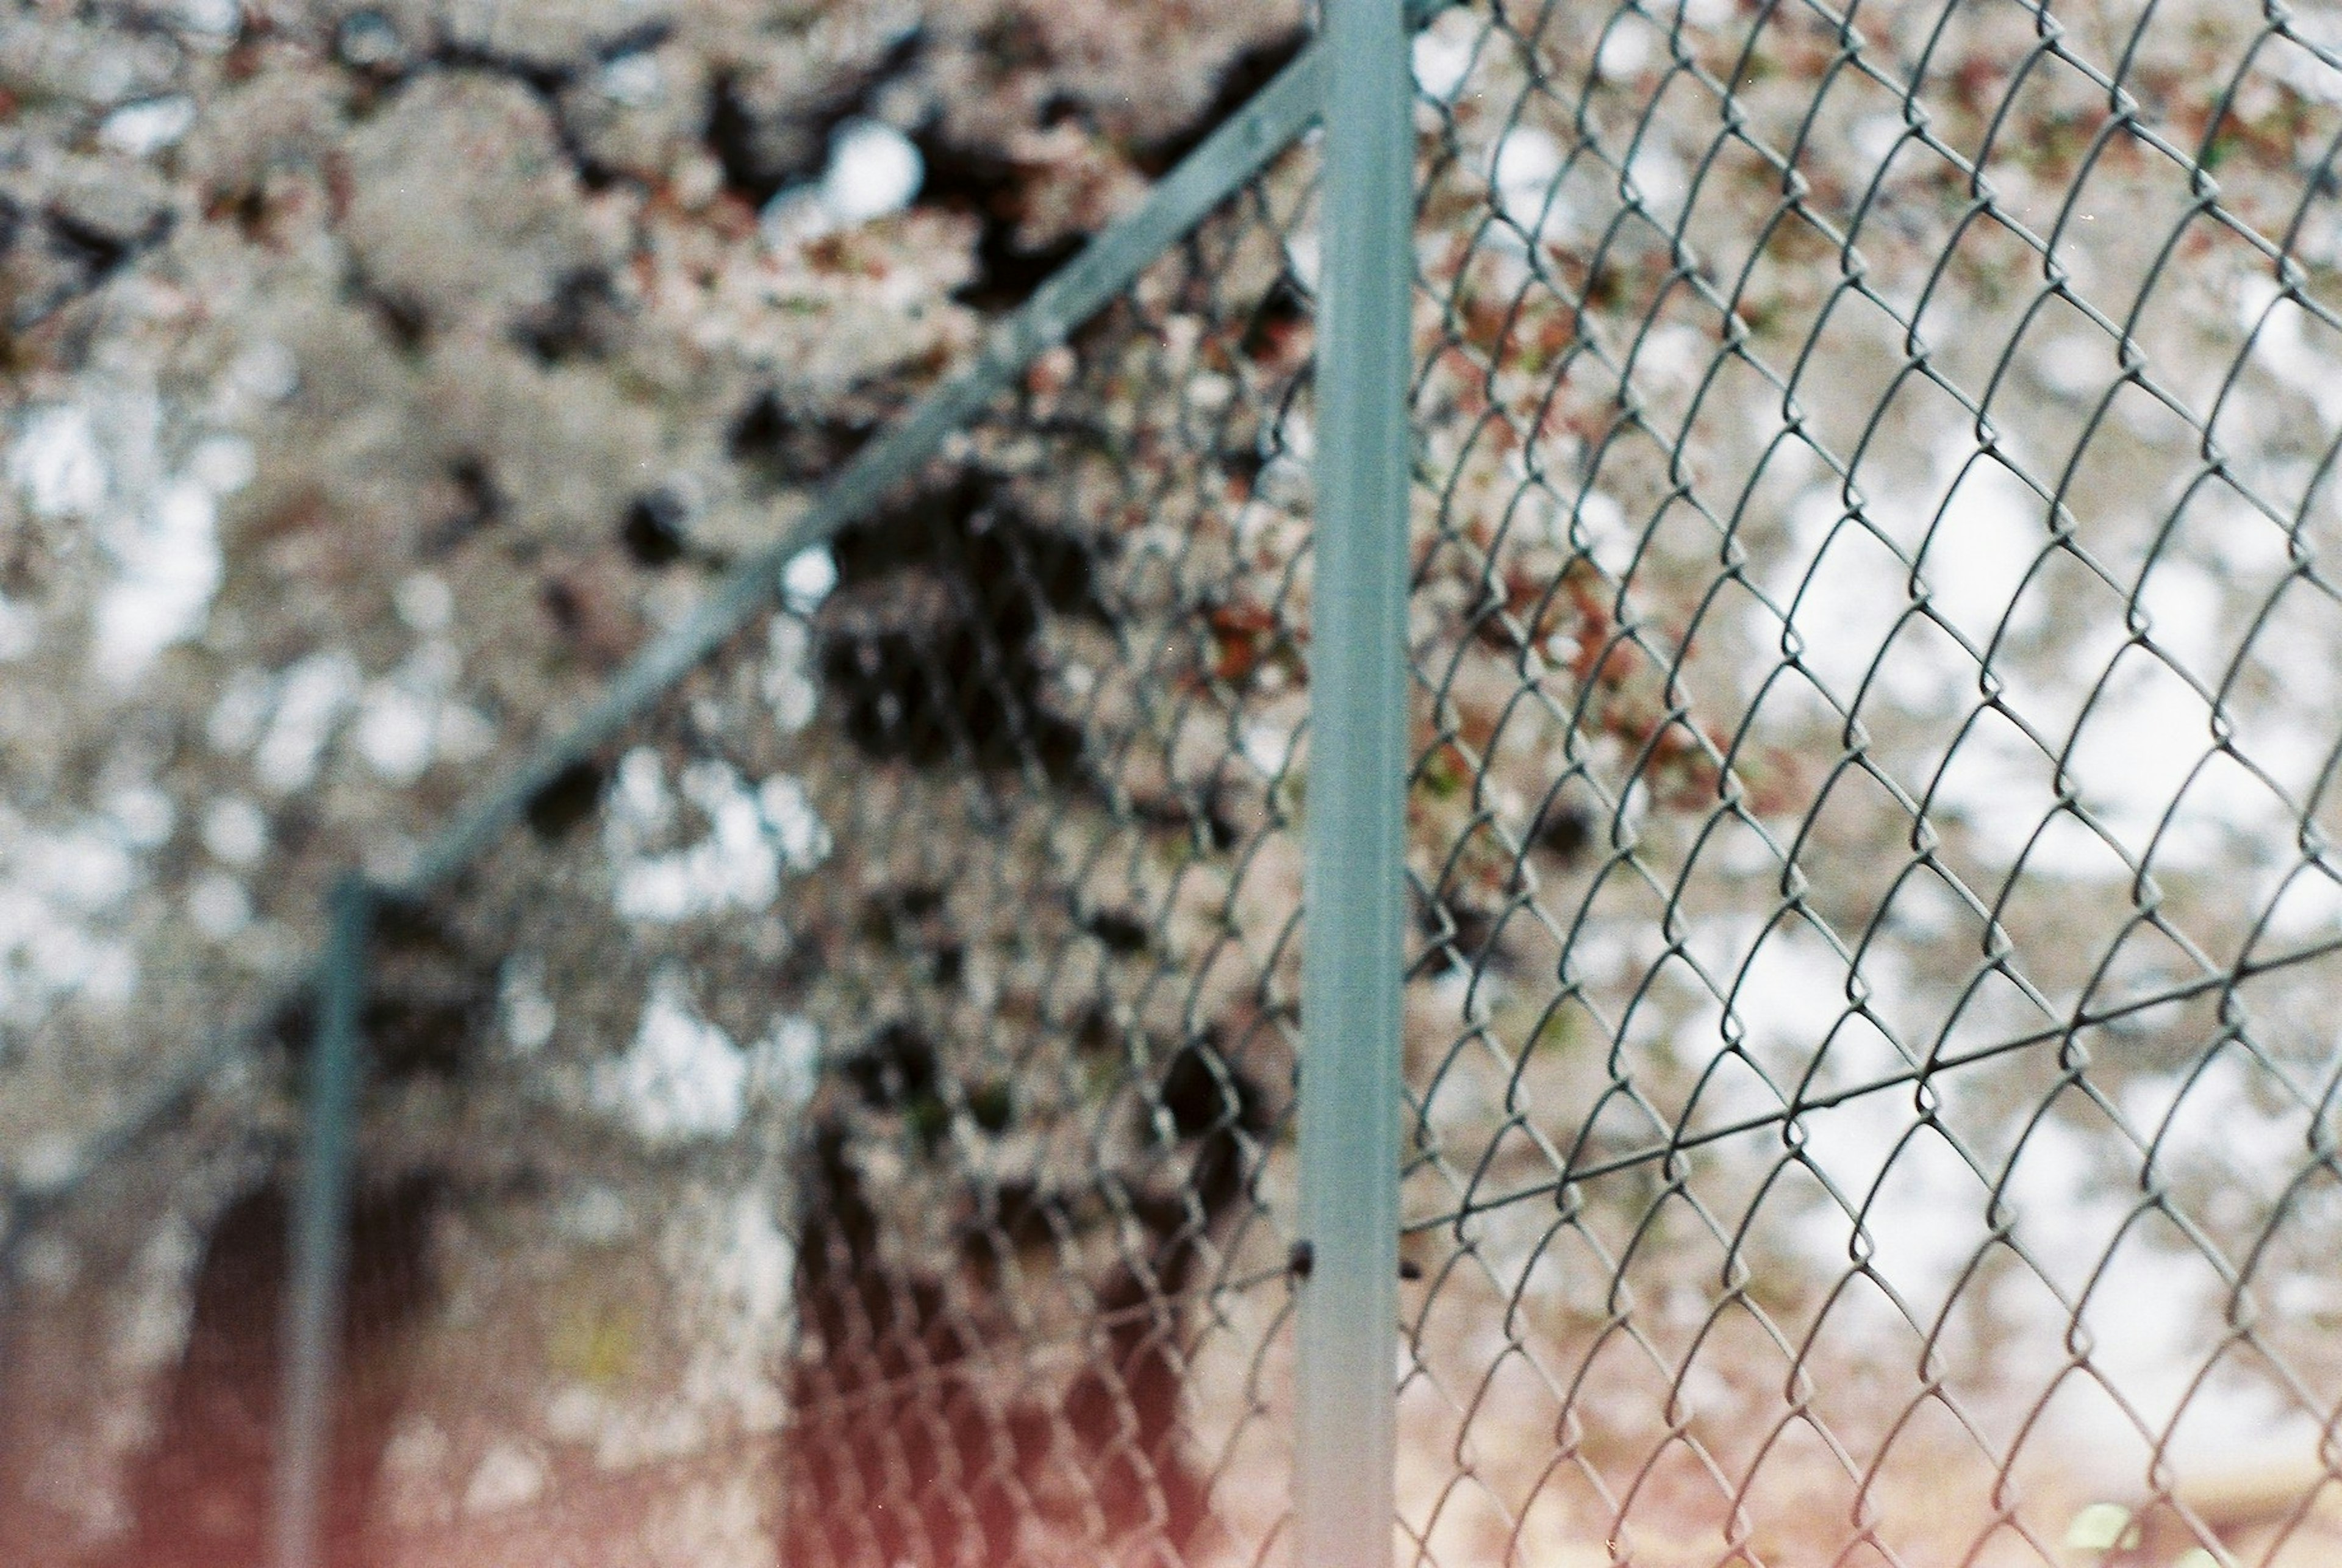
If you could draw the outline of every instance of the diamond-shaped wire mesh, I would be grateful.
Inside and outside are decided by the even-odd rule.
[[[1685,4],[1606,7],[1499,4],[1448,12],[1416,45],[1421,183],[1413,668],[1420,701],[1409,865],[1420,919],[1410,983],[1401,1523],[1418,1562],[1671,1564],[2323,1563],[2341,1547],[2331,1511],[2333,1224],[2337,866],[2329,851],[2337,631],[2329,471],[2338,430],[2334,147],[2342,115],[2331,15],[2194,5]]]
[[[738,1437],[786,1423],[757,1481],[784,1562],[808,1564],[1251,1561],[1276,1538],[1286,1505],[1284,1369],[1298,850],[1288,764],[1305,707],[1298,680],[1306,494],[1294,404],[1309,354],[1306,296],[1286,245],[1312,202],[1308,156],[1296,154],[1248,185],[879,509],[787,568],[784,609],[745,630],[561,793],[545,797],[533,842],[489,855],[435,910],[464,950],[502,954],[504,1065],[542,1104],[542,1132],[455,1136],[521,1149],[647,1212],[685,1164],[717,1254],[763,1248],[787,1265],[754,1286],[763,1338],[725,1320],[745,1299],[692,1303],[694,1266],[598,1265],[573,1310],[631,1324],[601,1399],[659,1387],[720,1390]],[[422,1373],[460,1404],[491,1377],[451,1365]],[[555,1128],[615,1122],[621,1135],[585,1141]]]
[[[867,516],[787,564],[776,608],[752,619],[440,889],[381,908],[363,1020],[371,1062],[325,1512],[334,1562],[842,1564],[1255,1563],[1279,1553],[1290,1496],[1288,1335],[1304,643],[1315,154],[1296,148],[1244,185]],[[264,1538],[285,1223],[281,1186],[268,1184],[205,1232],[185,1358],[158,1409],[165,1433],[128,1486],[138,1568],[254,1560]],[[99,1181],[77,1203],[109,1212],[127,1199]]]
[[[1252,1561],[1274,1541],[1287,1505],[1284,1366],[1298,856],[1289,764],[1305,707],[1298,681],[1306,493],[1293,404],[1309,350],[1305,299],[1286,245],[1311,198],[1306,156],[1275,168],[1061,351],[899,507],[839,539],[836,590],[811,617],[808,642],[826,719],[849,750],[813,792],[835,845],[818,903],[793,918],[820,959],[807,1009],[834,1047],[800,1118],[794,1410],[784,1468],[784,1556],[808,1563]]]
[[[2301,1565],[2342,1553],[2329,1429],[2342,1408],[2331,1009],[2342,917],[2329,832],[2342,604],[2329,573],[2342,363],[2342,57],[2333,15],[2185,4],[1541,6],[1491,0],[1439,15],[1415,45],[1419,186],[1406,1199],[1399,1483],[1405,1553],[1435,1563]],[[1223,1563],[1288,1554],[1292,1209],[1310,434],[1315,155],[1297,149],[1246,185],[872,515],[790,566],[783,596],[430,900],[384,912],[365,1022],[374,1054],[328,1510],[334,1550],[387,1563]],[[96,1462],[26,1438],[74,1398],[162,1375],[118,1351],[145,1280],[192,1274],[190,1350],[151,1411],[128,1562],[210,1562],[261,1538],[284,1222],[271,1096],[250,1092],[231,1125],[175,1124],[6,1241],[6,1290],[105,1310],[0,1313],[10,1495],[65,1497]],[[187,1225],[132,1257],[89,1243],[165,1190]]]

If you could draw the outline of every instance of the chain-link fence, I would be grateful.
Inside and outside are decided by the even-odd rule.
[[[1306,57],[1234,114],[1149,200],[1003,326],[976,365],[868,448],[804,519],[635,665],[590,715],[395,875],[354,892],[335,918],[338,954],[233,1057],[291,1077],[243,1097],[206,1084],[191,1129],[172,1103],[125,1154],[65,1173],[11,1219],[10,1491],[32,1501],[8,1543],[27,1562],[760,1562],[1170,1561],[1257,1552],[1281,1533],[1289,1489],[1290,1144],[1299,874],[1294,754],[1302,723],[1314,157],[1291,145],[1316,114],[1322,62]],[[185,1353],[98,1391],[79,1372],[136,1308],[144,1268]],[[188,1213],[172,1258],[105,1255],[123,1212],[165,1191]],[[110,1494],[112,1532],[76,1520],[73,1493]],[[849,233],[821,263],[859,265]]]
[[[1285,1503],[1279,1327],[1288,1306],[1282,1144],[1292,1102],[1296,853],[1288,760],[1306,702],[1297,671],[1305,493],[1286,434],[1309,341],[1286,241],[1309,211],[1308,160],[1293,157],[1242,186],[865,515],[785,567],[779,611],[753,616],[664,698],[538,795],[532,820],[421,907],[452,951],[500,953],[501,1035],[468,1072],[510,1086],[467,1101],[515,1107],[523,1125],[435,1135],[530,1158],[555,1206],[594,1193],[613,1221],[547,1333],[579,1360],[547,1390],[541,1340],[487,1330],[407,1373],[406,1407],[452,1432],[484,1396],[511,1401],[515,1425],[548,1396],[592,1446],[660,1440],[643,1423],[692,1423],[710,1495],[748,1498],[792,1563],[1180,1561],[1273,1538]],[[507,1248],[445,1260],[487,1323],[512,1323],[542,1288]],[[552,1222],[524,1245],[582,1264]],[[606,1531],[586,1480],[579,1519]]]
[[[2194,5],[1460,5],[1416,34],[1410,681],[1396,1440],[1399,1553],[1434,1564],[2313,1564],[2342,1553],[2329,1431],[2337,1416],[2334,976],[2342,898],[2328,845],[2342,612],[2326,561],[2335,532],[2342,16]],[[11,1494],[65,1513],[75,1487],[112,1498],[124,1563],[248,1562],[268,1550],[374,1563],[1237,1563],[1295,1558],[1295,1304],[1327,1281],[1301,1210],[1303,853],[1315,661],[1349,628],[1312,618],[1320,267],[1350,242],[1317,209],[1322,44],[1306,52],[701,613],[668,634],[570,738],[371,900],[365,987],[285,1008],[261,1034],[284,1045],[341,1016],[371,1064],[345,1139],[322,1052],[302,1159],[265,1052],[10,1228],[2,1409]],[[176,1361],[106,1353],[147,1299],[192,1323]],[[115,1244],[114,1215],[169,1203],[171,1244]],[[18,1525],[26,1563],[96,1560]]]
[[[2333,764],[2334,137],[2342,125],[2331,17],[2187,6],[1686,6],[1454,11],[1416,45],[1422,145],[1414,672],[1419,698],[1410,864],[1420,920],[1409,1001],[1408,1353],[1401,1387],[1404,1525],[1427,1562],[2312,1563],[2331,1557],[2332,1202]]]

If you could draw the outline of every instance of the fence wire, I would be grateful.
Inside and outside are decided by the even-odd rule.
[[[2336,917],[2333,521],[2337,72],[2330,15],[2207,6],[1699,5],[1499,6],[1449,12],[1416,45],[1421,145],[1414,675],[1420,698],[1410,867],[1420,918],[1410,979],[1408,1250],[1400,1476],[1407,1551],[1423,1563],[2308,1563],[2334,1555],[2333,1224]]]
[[[2107,4],[1486,4],[1445,11],[1419,35],[1408,970],[1398,1473],[1401,1556],[1420,1564],[2294,1566],[2342,1555],[2334,1027],[2342,881],[2331,848],[2342,605],[2331,571],[2342,358],[2342,22],[2327,10]],[[532,780],[524,822],[475,818],[426,892],[380,908],[365,1030],[372,1052],[325,1514],[329,1558],[375,1563],[1243,1563],[1289,1554],[1298,979],[1310,592],[1313,316],[1322,234],[1307,146],[1272,161],[978,412],[881,503],[785,566],[780,593]],[[265,1536],[286,1212],[285,1102],[239,1079],[6,1234],[0,1417],[24,1561],[93,1562],[54,1521],[115,1510],[124,1566],[255,1560]],[[295,1004],[261,1032],[263,1067],[314,1022]],[[113,1217],[151,1208],[170,1220],[135,1245]]]
[[[1216,201],[1086,320],[1011,324],[1009,347],[1075,327],[865,514],[746,590],[765,605],[666,677],[662,663],[508,813],[492,804],[425,855],[417,893],[380,890],[363,1022],[369,1064],[320,1525],[330,1563],[1179,1563],[1261,1560],[1277,1551],[1290,1499],[1291,1161],[1306,563],[1314,155],[1297,148]],[[281,1125],[215,1183],[247,1194],[191,1221],[186,1353],[137,1392],[154,1431],[118,1476],[125,1565],[256,1562],[266,1549],[291,1186]],[[37,1223],[22,1277],[35,1332],[112,1332],[56,1298],[66,1257],[82,1289],[128,1293],[73,1240],[120,1213],[104,1172]],[[171,1188],[195,1183],[157,1146],[127,1167]],[[1302,123],[1231,132],[1255,165]],[[47,1343],[24,1352],[60,1384],[67,1358]],[[315,1022],[301,1004],[281,1030],[295,1047]],[[846,235],[819,261],[856,265]]]
[[[605,1409],[654,1388],[735,1407],[718,1423],[786,1433],[746,1488],[779,1502],[771,1525],[785,1561],[810,1563],[1251,1560],[1276,1536],[1286,1505],[1283,1404],[1297,872],[1289,762],[1306,701],[1297,681],[1306,488],[1287,426],[1310,349],[1305,295],[1286,243],[1312,201],[1306,155],[1251,183],[877,510],[786,567],[783,610],[746,629],[609,748],[540,799],[531,842],[502,847],[430,909],[461,951],[500,950],[504,1073],[555,1123],[616,1119],[634,1154],[577,1144],[566,1175],[647,1216],[686,1161],[717,1263],[624,1248],[564,1310],[596,1312]],[[734,1274],[733,1296],[680,1311],[670,1298]]]

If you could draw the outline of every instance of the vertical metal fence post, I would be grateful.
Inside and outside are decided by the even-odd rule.
[[[1297,1540],[1300,1568],[1386,1568],[1392,1556],[1395,1519],[1396,1296],[1406,710],[1404,644],[1406,609],[1413,133],[1408,53],[1400,0],[1326,0],[1327,79],[1317,392],[1316,553],[1310,651],[1311,735],[1306,801],[1300,1182],[1302,1233],[1311,1247],[1298,1323]]]
[[[325,1493],[330,1474],[334,1388],[336,1378],[355,1154],[355,1112],[363,1070],[362,1021],[375,894],[363,879],[352,874],[335,885],[330,903],[331,927],[316,995],[315,1031],[305,1099],[300,1186],[289,1222],[289,1281],[285,1303],[272,1528],[274,1568],[320,1568],[324,1561]]]

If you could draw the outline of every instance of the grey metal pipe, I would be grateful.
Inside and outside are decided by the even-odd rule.
[[[1300,1568],[1387,1568],[1395,1528],[1396,1381],[1406,702],[1404,643],[1406,609],[1413,140],[1408,45],[1402,0],[1326,0],[1323,228],[1318,345],[1316,571],[1310,648],[1311,735],[1306,794],[1300,1169],[1302,1235],[1308,1246],[1298,1321],[1297,1542]]]
[[[337,1378],[354,1173],[356,1109],[364,1070],[362,1021],[375,894],[361,878],[353,875],[341,880],[331,895],[329,935],[316,996],[315,1032],[305,1098],[303,1161],[288,1239],[290,1265],[282,1330],[282,1365],[275,1463],[271,1560],[275,1568],[324,1568],[325,1492],[330,1476],[335,1386]]]

